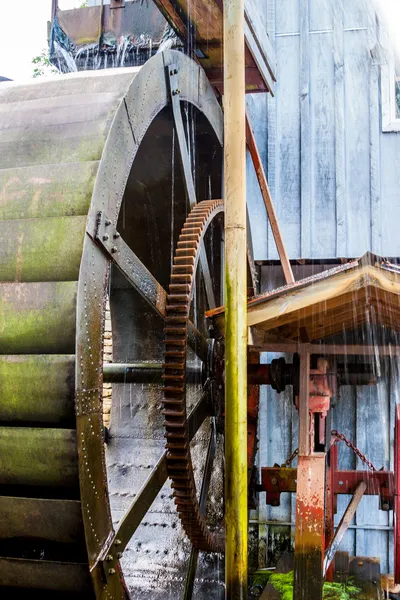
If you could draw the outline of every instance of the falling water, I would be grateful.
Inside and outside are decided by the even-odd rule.
[[[76,63],[74,59],[69,52],[68,52],[56,41],[54,41],[54,46],[56,51],[60,54],[61,54],[65,62],[66,66],[66,72],[77,72],[77,67]]]

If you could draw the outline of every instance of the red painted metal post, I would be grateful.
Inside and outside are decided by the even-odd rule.
[[[325,453],[321,453],[308,456],[299,456],[297,472],[296,519],[295,548],[294,579],[294,600],[321,600],[323,585],[323,566],[325,530],[324,519],[325,484]]]
[[[394,547],[395,555],[394,557],[395,583],[400,583],[400,405],[396,404],[395,427],[395,446],[394,450],[395,454],[394,459]]]
[[[294,575],[294,600],[321,600],[323,585],[323,561],[325,546],[325,466],[326,454],[313,452],[314,446],[311,433],[313,429],[310,412],[310,355],[308,347],[304,345],[300,351],[300,374],[298,406],[299,422],[299,455],[297,473],[295,548]]]

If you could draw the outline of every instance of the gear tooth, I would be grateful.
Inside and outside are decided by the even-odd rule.
[[[182,229],[175,254],[166,305],[167,315],[165,330],[164,377],[165,382],[163,408],[166,448],[167,471],[170,478],[174,501],[184,530],[194,547],[209,552],[223,552],[223,545],[217,535],[211,532],[201,511],[197,497],[191,458],[187,420],[185,389],[186,361],[187,334],[192,288],[195,278],[195,271],[197,267],[200,242],[215,210],[223,206],[222,200],[212,200],[199,203],[193,208]]]

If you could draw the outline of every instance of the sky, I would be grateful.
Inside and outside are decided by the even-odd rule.
[[[33,71],[32,59],[47,47],[47,23],[51,17],[51,0],[0,0],[0,75],[15,80],[31,79]],[[59,0],[59,6],[63,9],[76,8],[82,4],[82,0]]]
[[[51,16],[51,0],[0,0],[0,75],[16,80],[31,79],[33,71],[32,58],[40,54],[47,46],[47,23]],[[373,0],[380,6],[388,20],[392,39],[397,46],[400,54],[400,0]],[[61,9],[77,8],[82,4],[82,0],[59,0],[59,5]]]

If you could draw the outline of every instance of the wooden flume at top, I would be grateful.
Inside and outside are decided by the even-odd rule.
[[[158,48],[168,37],[167,22],[186,45],[186,52],[203,67],[211,84],[222,93],[223,89],[223,0],[199,0],[192,4],[186,0],[156,0],[152,4],[127,1],[121,1],[101,6],[84,7],[78,10],[59,10],[57,1],[53,0],[52,21],[57,16],[58,23],[69,42],[79,49],[79,59],[76,55],[78,70],[81,61],[87,66],[87,61],[83,60],[87,51],[91,51],[94,44],[111,51],[110,43],[118,44],[118,40],[125,40],[134,44],[139,48],[143,47],[143,39],[152,40],[147,49]],[[257,11],[250,6],[245,12],[245,44],[246,92],[273,92],[275,80],[276,62],[274,50]]]
[[[203,67],[211,83],[221,91],[223,87],[223,0],[198,0],[194,3],[187,0],[154,0],[157,6],[181,38],[193,45],[193,54]],[[273,93],[275,78],[276,63],[274,51],[264,27],[256,10],[251,11],[245,8],[245,54],[246,76],[246,92],[268,92]]]
[[[367,253],[361,258],[263,294],[250,299],[247,306],[248,326],[267,333],[270,339],[276,341],[305,343],[324,339],[347,330],[355,329],[367,323],[386,326],[394,330],[399,330],[400,302],[400,270],[398,266],[387,263],[383,258]],[[220,329],[224,329],[224,306],[207,313]]]

